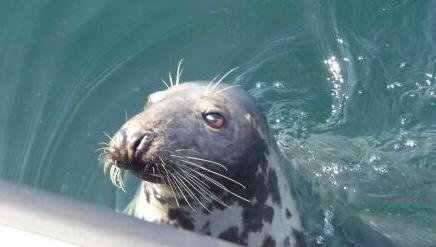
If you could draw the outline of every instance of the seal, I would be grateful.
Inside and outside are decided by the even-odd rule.
[[[217,81],[205,82],[201,81],[178,83],[179,73],[176,82],[165,90],[153,93],[148,98],[143,111],[125,122],[123,126],[112,137],[102,153],[105,169],[110,171],[110,177],[116,186],[123,188],[123,171],[129,171],[141,179],[141,183],[134,197],[125,210],[127,214],[152,222],[162,223],[216,237],[242,245],[255,246],[303,246],[304,242],[299,214],[292,193],[287,160],[282,157],[274,139],[270,136],[266,119],[253,98],[241,88],[221,83],[222,78]]]

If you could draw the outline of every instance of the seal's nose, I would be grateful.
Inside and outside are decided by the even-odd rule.
[[[146,153],[153,141],[155,136],[154,132],[150,131],[137,130],[127,129],[122,129],[115,134],[112,139],[110,143],[109,152],[112,160],[116,161],[118,166],[125,166],[123,167],[128,168],[127,166],[131,165],[141,160],[142,155]]]

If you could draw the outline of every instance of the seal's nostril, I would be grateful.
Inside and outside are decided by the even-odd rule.
[[[134,142],[132,146],[132,150],[135,155],[136,156],[137,156],[147,151],[149,147],[153,141],[155,136],[153,132],[147,132],[147,133],[140,135],[138,135],[138,137]]]
[[[141,138],[136,139],[132,146],[133,152],[133,153],[137,153],[136,152],[138,148],[138,147],[143,139],[143,137],[139,137]]]

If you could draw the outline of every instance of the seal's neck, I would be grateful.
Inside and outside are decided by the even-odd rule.
[[[171,208],[176,208],[177,206],[176,200],[175,200],[173,195],[168,186],[161,184],[154,184],[144,181],[142,181],[133,199],[124,210],[124,213],[131,215],[137,218],[143,219],[147,221],[154,222],[162,222],[167,223],[168,213]]]

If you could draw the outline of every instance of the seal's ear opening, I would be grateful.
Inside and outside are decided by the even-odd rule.
[[[269,137],[268,139],[269,133],[269,131],[266,122],[266,118],[265,118],[262,113],[258,118],[252,116],[254,115],[251,114],[246,112],[245,117],[248,120],[249,124],[253,130],[257,133],[258,136],[266,142],[269,142]]]

